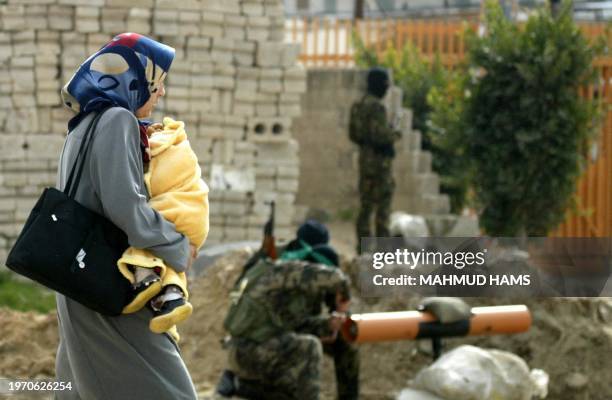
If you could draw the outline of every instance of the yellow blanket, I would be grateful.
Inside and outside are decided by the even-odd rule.
[[[177,231],[187,236],[193,246],[200,248],[206,240],[209,228],[208,187],[202,179],[197,157],[189,145],[183,122],[166,117],[163,121],[163,130],[153,133],[149,139],[151,158],[148,170],[144,177],[145,183],[150,196],[149,204],[167,220],[175,224]],[[184,273],[177,273],[168,265],[147,251],[129,247],[118,262],[118,266],[122,274],[134,284],[135,279],[129,265],[150,268],[160,267],[161,271],[162,285],[176,284],[188,295]]]

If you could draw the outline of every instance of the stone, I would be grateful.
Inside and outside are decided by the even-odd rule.
[[[585,375],[579,372],[574,372],[569,374],[565,380],[567,387],[574,389],[581,389],[587,386],[589,382],[589,378]]]

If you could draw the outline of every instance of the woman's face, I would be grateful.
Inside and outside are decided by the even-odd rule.
[[[146,118],[150,117],[153,110],[157,104],[159,98],[165,95],[165,89],[164,84],[162,81],[157,91],[153,93],[151,93],[150,97],[146,103],[136,111],[136,118]]]

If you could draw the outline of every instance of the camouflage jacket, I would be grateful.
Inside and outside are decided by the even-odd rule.
[[[354,103],[351,109],[349,132],[351,139],[359,145],[363,157],[369,160],[372,159],[389,158],[394,156],[395,152],[393,146],[394,142],[401,137],[401,133],[392,128],[387,119],[386,111],[384,106],[379,99],[367,93],[360,101]]]
[[[349,280],[341,270],[323,265],[296,261],[277,261],[267,265],[267,269],[248,290],[248,295],[252,300],[264,305],[268,312],[274,314],[274,319],[280,322],[283,330],[312,334],[321,337],[331,334],[328,325],[328,317],[321,315],[322,303],[331,296],[335,297],[336,291],[340,291],[345,298],[349,298]],[[266,317],[256,319],[263,322]],[[242,282],[238,282],[239,287]]]

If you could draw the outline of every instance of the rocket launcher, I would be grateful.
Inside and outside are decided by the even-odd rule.
[[[470,316],[453,322],[441,323],[431,312],[411,311],[353,314],[347,319],[342,327],[342,334],[347,342],[358,343],[381,342],[403,340],[432,339],[435,359],[440,355],[442,347],[441,339],[448,337],[458,337],[478,335],[511,334],[526,332],[530,328],[532,321],[531,313],[526,305],[507,305],[503,306],[481,307],[471,308]]]

